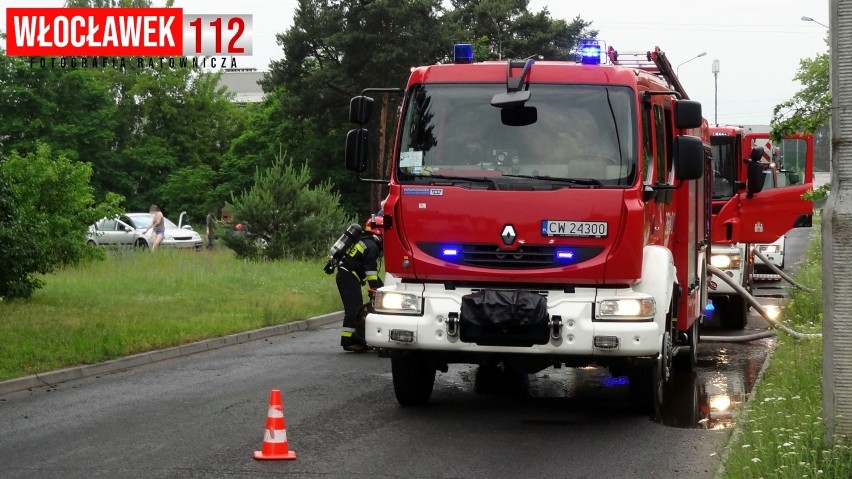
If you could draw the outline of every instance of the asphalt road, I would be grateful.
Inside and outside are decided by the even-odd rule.
[[[626,386],[610,382],[600,369],[549,369],[531,377],[527,395],[481,395],[473,392],[474,367],[454,365],[446,375],[439,372],[431,403],[424,408],[401,408],[394,399],[389,361],[370,353],[344,353],[339,348],[336,324],[317,330],[295,332],[132,368],[125,371],[0,396],[0,477],[133,478],[256,477],[340,478],[359,477],[394,478],[626,478],[649,477],[710,479],[718,468],[731,429],[721,420],[719,429],[696,428],[694,412],[701,404],[700,384],[684,389],[695,394],[673,394],[667,407],[691,417],[684,424],[635,414],[628,403]],[[252,454],[262,446],[270,390],[281,389],[289,447],[299,455],[295,461],[256,461]],[[713,376],[726,367],[718,344],[700,345],[699,375]],[[736,349],[749,357],[767,347],[763,344],[723,347],[726,356]],[[788,240],[788,255],[795,249]]]

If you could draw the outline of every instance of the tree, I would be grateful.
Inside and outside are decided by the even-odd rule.
[[[794,78],[802,84],[802,88],[790,99],[774,107],[771,122],[772,137],[777,140],[784,136],[798,132],[813,133],[820,127],[828,124],[831,116],[831,100],[829,72],[829,57],[827,52],[814,57],[801,60],[799,69]]]
[[[242,126],[244,112],[234,105],[225,89],[218,86],[219,75],[188,66],[160,66],[160,59],[144,58],[141,68],[137,58],[111,58],[104,64],[102,59],[86,58],[85,68],[80,58],[65,59],[65,68],[57,58],[22,59],[0,55],[0,129],[3,133],[2,151],[8,154],[14,151],[23,156],[35,151],[37,141],[50,146],[52,151],[74,160],[90,163],[92,167],[92,183],[97,197],[102,198],[110,191],[126,196],[128,209],[146,210],[149,204],[158,203],[168,210],[184,208],[197,219],[202,218],[211,202],[220,203],[229,197],[211,198],[216,185],[208,182],[193,201],[178,184],[189,176],[197,183],[198,178],[217,179],[209,171],[218,171],[223,156]],[[151,7],[151,0],[69,0],[68,7]]]
[[[476,45],[477,60],[519,59],[533,56],[553,60],[569,60],[581,38],[597,36],[597,30],[589,30],[591,23],[584,21],[578,16],[569,23],[561,19],[552,19],[546,7],[536,14],[528,10],[529,0],[452,0],[453,9],[445,15],[444,20],[452,37],[458,44],[462,39]]]
[[[49,146],[38,143],[34,152],[24,156],[14,153],[0,162],[0,261],[0,298],[27,298],[44,283],[36,274],[47,274],[62,266],[75,264],[98,253],[86,244],[86,233],[88,226],[103,217],[118,214],[121,196],[109,194],[103,203],[96,203],[89,181],[92,172],[90,164],[72,161],[63,155],[54,155]]]
[[[326,181],[314,187],[310,185],[311,172],[306,163],[297,168],[283,154],[266,170],[257,170],[253,187],[234,199],[234,220],[245,225],[244,235],[222,235],[223,242],[241,256],[275,260],[291,257],[316,257],[324,254],[336,235],[349,223],[347,216],[340,204],[340,195],[333,192],[330,182]]]

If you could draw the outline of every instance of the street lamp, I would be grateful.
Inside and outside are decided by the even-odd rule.
[[[808,16],[802,16],[801,19],[802,21],[813,22],[826,28],[826,30],[830,28],[826,25],[822,23],[817,21],[813,18]]]
[[[718,76],[720,69],[720,64],[718,59],[714,59],[712,63],[712,72],[714,76],[714,124],[718,125]]]
[[[708,52],[703,52],[691,58],[686,61],[679,64],[676,68],[676,74],[679,78],[679,70],[680,66],[698,58],[702,57],[708,54],[706,53]]]

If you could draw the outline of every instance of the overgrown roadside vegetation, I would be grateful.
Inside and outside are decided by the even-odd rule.
[[[730,443],[720,479],[783,478],[823,478],[846,479],[852,477],[852,452],[847,438],[839,437],[830,445],[824,441],[822,390],[822,340],[797,340],[779,332],[777,344],[763,378],[754,391],[742,414],[741,431]],[[815,224],[813,237],[809,250],[794,278],[814,293],[791,289],[782,320],[795,330],[808,333],[820,333],[822,328],[822,265],[819,226]]]
[[[0,301],[0,380],[82,364],[90,364],[142,352],[308,318],[342,309],[333,278],[323,272],[323,260],[259,262],[240,260],[229,250],[216,248],[212,251],[180,251],[161,249],[155,252],[131,250],[110,252],[106,260],[64,269],[50,276],[43,289],[37,290],[28,301]]]

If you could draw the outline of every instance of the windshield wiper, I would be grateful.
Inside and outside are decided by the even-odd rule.
[[[489,177],[474,177],[460,176],[436,174],[430,174],[426,175],[420,174],[411,174],[409,175],[405,175],[413,178],[436,179],[458,182],[466,182],[489,183],[493,185],[495,190],[499,190],[500,188],[495,178]]]
[[[589,186],[601,187],[604,185],[600,180],[592,178],[570,178],[556,177],[544,175],[502,175],[505,177],[513,177],[533,179],[545,181],[549,181]]]

